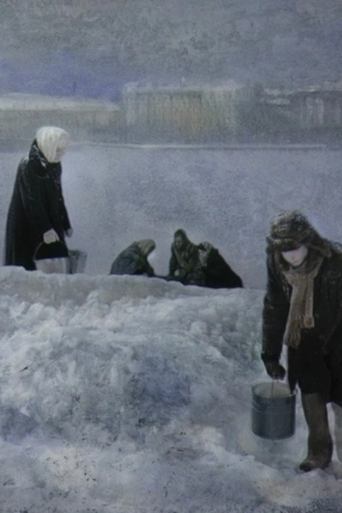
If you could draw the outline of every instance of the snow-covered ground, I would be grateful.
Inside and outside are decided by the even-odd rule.
[[[261,288],[265,287],[265,239],[271,218],[281,209],[300,208],[326,237],[342,241],[342,224],[336,220],[342,219],[341,184],[341,168],[342,154],[340,150],[296,148],[242,149],[218,149],[177,147],[161,148],[156,146],[126,147],[85,143],[71,146],[63,161],[63,180],[65,196],[75,234],[70,241],[70,247],[84,249],[88,254],[86,273],[105,274],[109,272],[114,257],[135,240],[143,238],[154,238],[158,247],[153,263],[158,274],[167,274],[173,233],[177,228],[184,228],[195,243],[207,240],[217,246],[248,287]],[[2,255],[5,221],[17,165],[21,157],[27,154],[30,142],[21,151],[0,153],[1,174],[0,205],[0,253]]]
[[[8,513],[341,513],[342,469],[335,455],[330,470],[299,474],[294,467],[305,454],[306,432],[299,401],[297,405],[297,426],[295,436],[283,441],[262,440],[250,432],[251,385],[267,379],[259,359],[262,298],[263,290],[249,289],[216,291],[166,282],[155,278],[78,275],[46,275],[9,267],[0,269],[0,319],[1,333],[0,380],[0,512]]]
[[[324,236],[342,241],[340,152],[326,149],[235,149],[128,147],[80,144],[72,146],[65,157],[63,182],[66,201],[75,231],[69,247],[88,251],[86,274],[70,276],[30,273],[14,268],[0,268],[0,315],[1,337],[0,371],[0,513],[342,513],[342,468],[335,455],[329,470],[299,475],[294,468],[305,454],[306,430],[299,401],[297,405],[297,426],[294,438],[276,442],[260,439],[250,432],[251,385],[267,379],[259,358],[262,298],[265,281],[265,239],[271,217],[282,208],[301,208]],[[248,286],[244,290],[216,291],[145,278],[107,276],[113,258],[134,240],[154,237],[158,247],[152,263],[159,274],[167,274],[171,240],[175,229],[183,227],[194,242],[208,240],[215,244]],[[6,216],[18,160],[27,153],[29,144],[21,151],[1,151],[0,156],[2,175],[0,194],[0,233],[4,234]]]

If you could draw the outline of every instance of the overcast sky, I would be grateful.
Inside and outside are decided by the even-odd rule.
[[[232,79],[244,82],[249,81],[275,85],[306,85],[327,80],[341,79],[342,21],[342,3],[338,0],[265,0],[257,2],[250,0],[233,0],[224,2],[220,0],[190,0],[185,3],[179,0],[104,0],[97,2],[86,0],[63,0],[54,4],[46,0],[28,0],[24,2],[2,0],[0,25],[2,36],[0,63],[0,91],[20,91],[49,94],[90,96],[117,99],[124,84],[130,81],[176,84],[196,82],[205,83]]]

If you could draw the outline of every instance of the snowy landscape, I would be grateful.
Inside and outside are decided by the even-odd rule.
[[[202,148],[133,148],[86,144],[72,145],[64,160],[63,189],[75,233],[69,246],[87,251],[88,258],[85,275],[46,275],[9,267],[0,269],[1,294],[0,299],[1,346],[0,371],[1,513],[295,513],[341,513],[342,467],[335,454],[329,470],[300,474],[295,468],[306,452],[306,429],[299,399],[295,437],[275,442],[254,436],[251,429],[251,385],[268,380],[260,360],[261,314],[265,282],[265,239],[271,217],[281,208],[301,207],[322,234],[342,241],[341,224],[336,222],[340,206],[340,152],[325,149],[213,150]],[[179,226],[185,229],[193,241],[211,240],[245,281],[245,289],[217,291],[168,282],[156,278],[108,276],[111,261],[118,252],[134,240],[151,236],[158,244],[151,261],[157,273],[166,275],[173,233]],[[3,176],[1,195],[2,234],[17,163],[27,149],[0,153]]]
[[[72,275],[46,274],[0,265],[0,513],[342,513],[342,464],[335,449],[329,468],[300,474],[296,467],[306,454],[307,431],[298,393],[296,400],[296,429],[293,437],[277,441],[259,438],[251,430],[252,385],[270,381],[260,360],[262,306],[266,283],[265,240],[272,217],[283,209],[300,209],[324,237],[342,242],[340,115],[340,92],[334,96],[341,83],[341,2],[336,0],[228,0],[169,0],[100,0],[24,0],[2,0],[0,23],[2,38],[0,61],[0,161],[2,177],[0,191],[0,255],[4,252],[6,218],[19,160],[27,155],[36,130],[42,125],[60,125],[71,133],[71,145],[63,160],[63,191],[74,232],[68,247],[87,252],[85,273]],[[189,138],[192,132],[212,121],[196,117],[203,107],[203,93],[232,83],[245,84],[248,91],[274,93],[271,103],[295,125],[304,112],[314,129],[327,128],[333,139],[298,139],[292,131],[279,147],[266,138],[256,147],[254,137],[242,137],[245,147],[227,139],[217,119],[223,118],[229,134],[234,102],[217,101],[219,116],[212,118],[220,138]],[[211,241],[245,283],[243,289],[213,290],[153,278],[108,275],[113,259],[136,239],[155,239],[156,248],[149,261],[159,276],[167,275],[173,233],[182,227],[192,242]],[[125,87],[150,90],[155,96],[139,129],[145,137],[131,139],[142,103],[125,111]],[[164,87],[177,91],[195,91],[194,100],[185,116],[183,99],[168,110],[158,96]],[[269,125],[245,103],[244,108],[252,117],[242,117],[242,135],[261,135],[266,126],[276,133],[277,124]],[[174,120],[178,137],[153,138],[142,123],[158,132],[153,119]],[[286,111],[287,95],[299,89],[306,95]],[[219,140],[221,146],[192,144]],[[164,144],[121,145],[138,141]],[[157,118],[148,118],[158,103]],[[320,142],[314,146],[298,144],[303,141]],[[332,427],[334,419],[333,411],[328,409]]]
[[[1,268],[0,320],[2,329],[0,417],[1,443],[0,492],[2,512],[11,513],[89,513],[190,513],[289,513],[340,512],[342,469],[335,457],[329,470],[300,474],[294,468],[305,452],[306,430],[298,400],[296,435],[284,441],[266,441],[253,435],[250,428],[251,384],[267,379],[260,362],[260,318],[263,292],[259,290],[213,291],[166,282],[153,278],[74,275],[44,275],[39,272],[30,273],[14,268]]]
[[[342,242],[342,225],[336,221],[341,209],[340,188],[342,151],[325,148],[287,147],[221,149],[217,148],[176,146],[163,147],[153,146],[118,146],[106,144],[73,143],[63,160],[63,180],[64,194],[74,232],[73,238],[68,241],[70,248],[82,249],[88,253],[86,273],[108,275],[113,259],[124,249],[137,239],[152,238],[156,243],[156,251],[152,258],[152,264],[159,275],[167,275],[173,234],[179,228],[183,228],[194,243],[207,240],[216,246],[232,267],[242,278],[247,287],[260,288],[265,287],[265,241],[271,218],[282,209],[300,208],[324,236]],[[18,162],[28,153],[30,142],[15,151],[1,151],[0,158],[3,179],[0,190],[0,234],[4,233],[7,212]],[[3,237],[0,237],[0,253],[3,253]]]

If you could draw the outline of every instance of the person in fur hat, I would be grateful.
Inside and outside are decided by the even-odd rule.
[[[174,280],[179,281],[185,285],[194,285],[203,286],[205,281],[204,279],[204,275],[201,264],[200,264],[198,247],[190,241],[186,233],[183,229],[178,229],[174,234],[174,239],[171,248],[171,257],[169,263],[169,274],[167,278],[169,280]]]
[[[113,262],[111,267],[110,274],[115,275],[139,275],[154,276],[154,270],[148,261],[148,257],[154,250],[156,246],[155,242],[150,239],[145,239],[134,242],[117,256]]]
[[[48,126],[39,129],[31,146],[28,157],[21,160],[18,167],[12,196],[9,207],[6,225],[5,248],[5,256],[4,261],[5,265],[21,266],[28,270],[35,270],[34,255],[38,246],[43,242],[53,248],[53,243],[57,241],[64,241],[65,235],[71,236],[72,230],[62,193],[61,176],[62,172],[61,159],[65,152],[69,141],[69,134],[64,130],[58,127]]]
[[[281,213],[273,220],[267,242],[267,267],[268,277],[263,312],[263,324],[262,357],[267,373],[274,379],[284,379],[286,370],[279,362],[283,345],[287,345],[287,377],[291,391],[298,385],[301,392],[302,404],[308,429],[308,454],[298,467],[303,471],[307,471],[328,466],[332,458],[333,444],[328,423],[327,403],[332,401],[335,411],[335,439],[338,446],[338,454],[341,454],[342,359],[342,253],[338,245],[321,237],[301,212],[294,210]]]

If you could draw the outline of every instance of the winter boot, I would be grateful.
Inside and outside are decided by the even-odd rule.
[[[308,439],[308,456],[299,464],[299,469],[306,472],[319,468],[323,469],[328,466],[331,460],[333,448],[332,439],[329,431],[327,411],[326,403],[323,397],[319,394],[302,394],[302,403],[305,417],[308,427],[309,432]]]
[[[340,462],[342,462],[342,406],[335,403],[333,403],[332,406],[334,412],[335,420],[335,426],[334,430],[336,449],[337,455]]]

